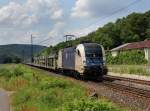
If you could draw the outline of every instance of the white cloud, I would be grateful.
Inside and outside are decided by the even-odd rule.
[[[127,1],[121,0],[77,0],[75,5],[72,9],[72,11],[71,16],[74,17],[82,18],[87,17],[98,17],[107,15],[111,15],[110,14],[118,9],[119,9],[125,6],[129,3],[131,3],[131,0],[125,0]]]
[[[51,17],[51,18],[55,20],[55,19],[59,19],[62,18],[63,11],[61,9],[56,11],[55,11]]]
[[[63,22],[60,21],[56,23],[53,28],[49,33],[49,36],[54,36],[55,37],[60,36],[60,33],[61,35],[64,31],[64,27],[67,25]]]
[[[55,19],[53,20],[61,19],[63,14],[63,11],[60,7],[59,1],[57,0],[28,0],[26,4],[26,8],[31,12],[37,14],[35,15],[43,17],[41,16],[46,15],[51,19]]]
[[[8,5],[1,8],[0,9],[0,24],[2,24],[4,26],[15,26],[22,25],[20,26],[25,25],[30,25],[36,22],[37,20],[37,18],[33,15],[28,15],[26,12],[25,8],[19,4],[14,2],[10,2]]]
[[[59,30],[63,29],[63,23],[59,22],[60,21],[63,19],[63,8],[62,10],[60,3],[59,5],[59,0],[27,0],[23,2],[19,2],[19,0],[13,0],[7,4],[0,7],[0,31],[1,35],[0,36],[0,44],[15,43],[30,43],[30,36],[32,32],[33,36],[35,32],[37,32],[46,36],[47,33],[48,35],[48,28],[50,28],[54,27],[52,31],[51,30],[52,33],[57,35]],[[39,41],[41,41],[45,38],[40,37],[42,38],[39,38]],[[53,27],[53,24],[57,24],[55,25]]]
[[[29,26],[36,24],[43,21],[40,20],[44,18],[49,18],[49,20],[54,20],[61,19],[62,15],[63,15],[63,11],[60,7],[58,0],[27,0],[24,4],[20,4],[16,2],[11,2],[7,5],[4,6],[0,8],[0,25],[7,26],[12,26],[10,27],[16,26],[14,27],[20,26],[24,27]]]

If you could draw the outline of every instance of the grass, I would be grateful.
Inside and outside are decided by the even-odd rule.
[[[109,66],[109,71],[112,72],[124,74],[132,74],[139,75],[150,76],[150,66],[138,65],[109,65],[108,68]]]
[[[11,64],[13,65],[1,65],[0,68],[0,87],[1,87],[9,91],[15,91],[12,96],[12,110],[15,111],[122,111],[121,109],[112,103],[105,100],[98,100],[90,98],[87,95],[86,89],[78,84],[76,84],[70,81],[66,80],[62,78],[47,76],[49,75],[43,74],[46,73],[40,70],[32,69],[26,66],[21,65],[17,65]]]

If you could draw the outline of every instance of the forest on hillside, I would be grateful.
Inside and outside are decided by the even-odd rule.
[[[54,46],[51,46],[45,50],[40,54],[44,55],[48,55],[50,52],[54,51],[58,51],[58,50],[68,46],[71,45],[75,45],[82,42],[82,41],[86,41],[95,42],[104,46],[106,50],[109,50],[122,44],[127,43],[133,42],[142,41],[146,39],[150,39],[150,11],[148,11],[144,13],[133,13],[127,16],[120,19],[117,19],[115,23],[110,22],[102,27],[98,28],[96,31],[92,32],[87,35],[83,37],[81,37],[75,40],[73,40],[66,42],[62,42]]]
[[[7,45],[0,45],[0,63],[13,63],[11,62],[16,63],[17,61],[17,63],[22,61],[29,60],[30,60],[31,56],[31,45],[29,44],[11,44]],[[35,45],[33,45],[33,50],[34,48],[33,52],[34,54],[38,53],[44,49],[45,48],[46,48],[45,46]]]

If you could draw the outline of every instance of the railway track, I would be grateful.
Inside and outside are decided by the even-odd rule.
[[[139,97],[143,97],[149,99],[150,99],[150,90],[146,90],[144,89],[138,88],[131,86],[121,84],[113,82],[114,80],[125,81],[139,84],[146,85],[150,85],[150,81],[141,80],[137,79],[133,79],[121,77],[111,76],[107,75],[109,76],[105,76],[104,79],[103,84],[113,89],[121,91],[124,93]]]
[[[110,82],[106,81],[104,82],[103,83],[103,84],[113,89],[121,91],[124,93],[139,97],[143,97],[148,99],[149,98],[150,100],[150,91],[148,90],[141,89],[133,87],[120,84]]]
[[[106,75],[104,78],[104,80],[108,81],[112,81],[116,80],[130,82],[135,83],[143,85],[147,85],[150,86],[150,81],[137,79],[129,78],[122,77],[114,76]]]
[[[143,89],[137,88],[130,86],[120,84],[116,83],[115,83],[112,81],[118,80],[122,81],[126,81],[130,82],[128,81],[135,83],[146,85],[150,85],[150,81],[139,80],[137,79],[132,79],[120,77],[112,76],[107,75],[107,76],[104,77],[104,81],[101,83],[104,84],[106,86],[115,90],[123,92],[125,94],[129,94],[133,96],[139,97],[150,98],[150,92],[149,90],[145,90]],[[41,68],[41,67],[34,66],[34,67]],[[92,82],[98,84],[100,83],[98,82],[99,83],[95,82]],[[33,65],[29,65],[32,66],[33,68]],[[46,70],[45,67],[44,70]]]

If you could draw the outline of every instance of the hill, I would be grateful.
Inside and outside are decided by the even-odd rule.
[[[12,62],[12,60],[17,61],[29,60],[31,56],[31,45],[19,44],[12,44],[10,45],[0,45],[0,63],[8,62]],[[45,48],[46,48],[45,46],[35,45],[33,45],[33,50],[34,48],[33,53],[35,54],[39,52]]]
[[[66,47],[69,44],[75,45],[81,42],[82,41],[86,41],[95,42],[101,44],[105,47],[105,49],[109,50],[110,49],[118,46],[125,43],[132,42],[142,41],[146,39],[150,39],[150,11],[148,11],[144,13],[133,13],[127,16],[120,19],[116,20],[116,22],[111,22],[107,24],[102,27],[98,28],[96,31],[92,32],[85,36],[77,39],[73,41],[63,42],[60,43],[55,46],[51,46],[42,53],[43,54],[48,54],[53,50],[57,51],[62,48]]]

